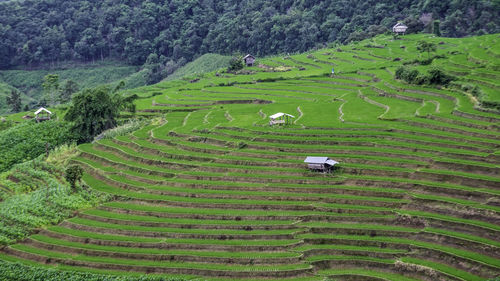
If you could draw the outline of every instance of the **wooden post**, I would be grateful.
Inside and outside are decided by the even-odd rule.
[[[46,158],[48,158],[49,154],[49,144],[47,141],[45,147],[46,154]]]

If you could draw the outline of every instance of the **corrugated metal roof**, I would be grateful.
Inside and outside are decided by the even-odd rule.
[[[326,165],[327,164],[331,166],[333,166],[339,163],[340,162],[338,162],[330,159],[326,161]]]
[[[43,107],[42,107],[36,111],[35,114],[36,115],[40,113],[42,111],[44,111],[50,114],[53,114],[51,112]]]
[[[304,161],[305,163],[322,164],[326,163],[327,162],[329,158],[327,157],[314,157],[308,156]]]
[[[392,27],[394,28],[399,27],[403,27],[407,28],[408,27],[404,24],[400,22],[398,23],[394,26]]]
[[[314,164],[327,164],[331,166],[333,166],[339,163],[339,162],[332,160],[327,157],[320,157],[308,156],[304,161],[305,163]]]
[[[243,58],[243,59],[250,58],[248,57],[256,58],[250,54],[248,54],[244,57]]]
[[[290,117],[292,118],[296,118],[292,115],[280,112],[278,113],[277,113],[273,115],[269,116],[269,118],[274,119],[281,117],[285,115]]]

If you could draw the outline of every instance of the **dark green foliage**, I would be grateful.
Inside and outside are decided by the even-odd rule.
[[[430,52],[435,52],[436,50],[436,46],[434,43],[422,40],[417,43],[417,51],[418,49],[421,53],[426,52],[428,53],[428,59],[430,59]]]
[[[65,177],[66,181],[70,184],[71,187],[74,191],[76,188],[76,183],[80,182],[81,179],[83,175],[83,170],[80,166],[76,165],[72,165],[68,167],[65,172]]]
[[[115,127],[117,123],[116,119],[119,115],[121,110],[126,110],[131,112],[135,112],[135,106],[133,102],[138,96],[133,96],[125,98],[115,93],[123,86],[123,82],[112,91],[110,87],[103,86],[93,89],[86,89],[82,92],[74,96],[72,101],[72,105],[65,116],[65,120],[73,122],[72,132],[78,136],[78,143],[88,142],[105,130],[110,129]]]
[[[6,97],[6,103],[11,106],[12,113],[13,112],[20,112],[22,104],[21,103],[20,93],[19,92],[15,90],[11,90],[11,92],[10,96]]]
[[[248,146],[247,143],[243,142],[239,142],[238,145],[238,149],[243,149],[247,147]]]
[[[429,84],[439,85],[443,85],[445,86],[449,84],[454,78],[453,76],[447,74],[442,70],[438,68],[432,68],[428,73],[427,80]]]
[[[441,36],[440,26],[440,22],[439,20],[435,20],[433,23],[433,32],[437,37]]]
[[[54,105],[56,104],[57,94],[59,90],[59,75],[55,74],[49,74],[44,77],[43,81],[42,86],[44,90],[44,98],[46,101],[48,105]]]
[[[0,116],[0,131],[7,129],[13,126],[14,124],[14,122],[11,122],[13,121],[2,119]]]
[[[139,277],[127,276],[117,276],[100,274],[65,271],[57,271],[59,270],[40,267],[30,266],[19,263],[15,263],[0,261],[0,279],[8,281],[60,281],[64,280],[73,281],[180,281],[185,280],[180,278],[169,278],[144,275]]]
[[[70,101],[73,94],[79,91],[79,87],[77,83],[71,80],[66,80],[60,89],[60,93],[59,102],[64,103]]]
[[[240,56],[233,56],[230,61],[228,69],[230,71],[237,71],[243,69],[244,66],[242,57]]]
[[[33,159],[44,153],[46,148],[47,142],[51,148],[58,146],[65,143],[69,143],[74,141],[75,137],[70,130],[70,124],[66,122],[52,120],[39,123],[32,121],[22,123],[16,126],[0,132],[0,161],[0,171],[4,171],[8,169],[14,164]]]
[[[149,55],[144,66],[145,72],[145,76],[147,84],[153,84],[159,82],[163,78],[162,71],[162,67],[159,60],[158,55],[153,53]]]
[[[166,58],[165,62],[190,61],[202,54],[210,52],[228,54],[238,51],[259,56],[276,53],[297,52],[308,50],[326,42],[359,40],[391,28],[398,20],[402,20],[409,26],[409,33],[433,28],[431,23],[420,19],[425,14],[431,14],[430,20],[442,20],[441,32],[446,36],[462,36],[481,33],[495,33],[500,31],[498,3],[488,0],[454,1],[450,0],[436,1],[414,0],[398,1],[386,0],[372,1],[324,0],[304,1],[300,0],[210,1],[129,1],[27,0],[0,2],[0,67],[50,65],[69,60],[77,60],[88,62],[112,58],[141,66],[151,53]]]
[[[452,81],[455,79],[453,76],[447,74],[442,70],[438,68],[431,68],[426,76],[422,74],[416,69],[412,69],[407,67],[401,66],[396,70],[395,74],[395,78],[398,79],[403,80],[410,84],[415,84],[420,85],[424,84],[433,85],[447,86]]]

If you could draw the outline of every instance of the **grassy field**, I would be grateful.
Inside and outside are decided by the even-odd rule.
[[[128,91],[143,97],[137,101],[137,115],[152,119],[147,125],[130,134],[78,146],[79,155],[70,160],[85,169],[84,182],[96,191],[112,196],[113,200],[97,207],[80,211],[60,224],[46,227],[23,241],[3,248],[0,259],[70,270],[96,272],[107,270],[132,276],[141,273],[209,280],[255,280],[270,279],[303,280],[440,280],[487,280],[500,275],[500,114],[485,105],[484,101],[499,102],[498,35],[457,39],[439,38],[429,35],[409,35],[397,40],[387,35],[349,45],[283,57],[258,58],[256,65],[233,74],[220,70],[202,74],[196,73],[196,63],[189,65],[184,72],[194,75],[182,80],[168,81]],[[445,73],[456,76],[453,87],[410,85],[393,77],[398,66],[427,58],[415,50],[419,39],[436,43],[439,57],[428,66],[412,65],[424,73],[434,67],[440,67]],[[307,156],[327,156],[340,162],[339,168],[329,175],[308,171],[302,160]],[[269,126],[269,115],[282,111],[295,116],[289,126]],[[482,95],[474,96],[467,91],[469,85],[480,87]],[[329,76],[334,66],[336,75]]]
[[[203,76],[203,74],[217,70],[221,68],[227,67],[231,58],[230,56],[224,56],[216,54],[205,54],[193,61],[188,63],[184,66],[180,68],[163,80],[168,81],[177,80],[187,76]]]

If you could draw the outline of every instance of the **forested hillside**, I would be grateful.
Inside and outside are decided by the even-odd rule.
[[[474,34],[495,33],[500,31],[500,2],[496,0],[472,0],[468,1],[436,0],[403,0],[399,1],[385,0],[337,0],[333,1],[317,0],[248,0],[242,1],[186,0],[150,0],[146,1],[130,0],[81,1],[77,0],[28,0],[24,1],[0,1],[0,68],[45,65],[67,60],[92,61],[110,58],[125,60],[130,64],[142,65],[151,54],[156,54],[160,63],[166,66],[179,66],[199,55],[209,52],[227,54],[234,52],[249,52],[258,55],[304,51],[326,42],[358,40],[385,31],[399,20],[404,20],[412,31],[430,30],[433,20],[441,20],[441,31],[444,36],[459,37]]]

